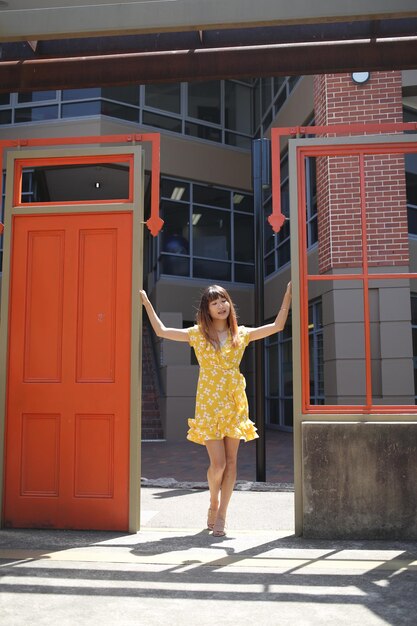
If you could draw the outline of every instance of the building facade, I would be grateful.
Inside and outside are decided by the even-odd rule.
[[[167,325],[192,325],[202,287],[218,282],[231,291],[242,324],[254,325],[254,214],[251,167],[251,140],[269,136],[270,127],[357,122],[417,121],[417,71],[372,73],[366,84],[355,85],[350,74],[187,83],[68,90],[0,95],[0,138],[81,136],[149,131],[161,132],[161,215],[165,222],[163,230],[155,239],[146,233],[143,255],[145,285],[158,312]],[[313,404],[361,403],[362,339],[355,324],[361,296],[345,290],[328,291],[318,287],[309,294],[310,389]],[[356,222],[357,188],[355,164],[345,159],[333,160],[308,159],[307,166],[306,210],[309,263],[320,272],[358,266]],[[376,267],[417,268],[417,154],[393,161],[393,156],[369,163],[369,201],[373,211],[374,263]],[[393,303],[390,290],[371,290],[373,333],[373,375],[375,392],[382,403],[411,404],[416,399],[417,319],[417,286],[405,286]],[[184,439],[188,418],[193,416],[198,368],[191,350],[186,344],[154,341],[159,383],[159,403],[164,439]],[[265,421],[270,428],[292,429],[292,350],[290,317],[285,331],[266,340]],[[265,219],[265,322],[274,319],[291,272],[289,220],[276,236],[266,221],[271,209],[271,189],[265,189],[263,207]],[[254,387],[252,347],[247,350],[242,366],[253,416]],[[281,195],[284,213],[289,211],[289,180],[285,143],[282,147]],[[38,198],[43,184],[35,172],[27,171],[23,192],[29,202]]]

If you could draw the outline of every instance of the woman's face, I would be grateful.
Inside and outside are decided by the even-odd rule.
[[[216,299],[209,302],[209,312],[210,316],[213,320],[216,319],[227,320],[230,313],[230,304],[227,299],[223,297],[220,297]]]

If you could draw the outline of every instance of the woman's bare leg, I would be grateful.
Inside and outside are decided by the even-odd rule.
[[[220,503],[217,516],[224,520],[226,519],[227,510],[236,480],[237,472],[237,456],[240,440],[226,437],[224,439],[225,458],[226,462],[221,485],[221,494]]]
[[[210,440],[205,442],[210,461],[210,465],[207,472],[207,476],[210,493],[210,509],[217,512],[219,505],[219,497],[226,465],[226,449],[224,440]]]

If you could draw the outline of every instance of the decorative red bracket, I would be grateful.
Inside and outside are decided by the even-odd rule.
[[[116,143],[151,142],[151,216],[146,222],[147,227],[154,237],[158,235],[164,223],[159,214],[160,194],[160,133],[146,133],[144,134],[113,135],[101,136],[50,138],[7,140],[0,140],[0,174],[3,170],[3,153],[6,148],[20,147],[61,146],[68,145],[109,144]],[[2,178],[0,175],[0,198],[2,191]],[[0,236],[4,229],[4,225],[0,223]]]
[[[328,134],[343,135],[348,135],[357,134],[363,136],[364,133],[373,134],[384,132],[390,133],[406,131],[417,131],[417,122],[408,122],[406,123],[383,123],[379,124],[375,123],[342,124],[325,126],[309,126],[277,127],[271,129],[271,156],[272,178],[272,212],[268,220],[274,232],[278,233],[286,219],[282,212],[281,203],[281,199],[280,144],[280,140],[282,136],[295,137],[299,137],[307,135],[324,135]]]

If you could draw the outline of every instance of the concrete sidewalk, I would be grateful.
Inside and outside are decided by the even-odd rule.
[[[142,530],[136,535],[100,532],[0,530],[0,621],[3,626],[37,625],[150,625],[173,624],[206,626],[215,624],[295,626],[333,624],[366,626],[416,624],[417,604],[417,543],[369,541],[308,541],[293,536],[293,496],[292,492],[236,491],[231,500],[227,538],[216,538],[204,528],[208,497],[208,492],[194,489],[143,488],[142,493]]]

